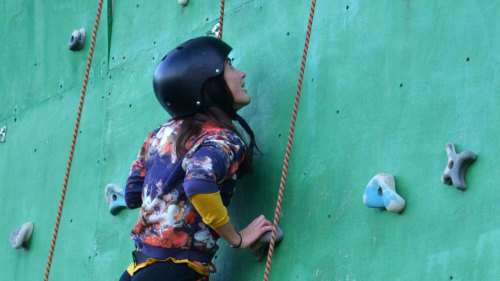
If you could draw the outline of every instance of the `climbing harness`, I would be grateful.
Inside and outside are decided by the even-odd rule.
[[[96,36],[99,24],[100,18],[103,2],[103,0],[99,0],[98,8],[90,47],[87,61],[87,65],[83,84],[79,106],[77,115],[73,137],[71,145],[69,157],[64,181],[59,205],[57,217],[54,230],[49,254],[45,274],[44,281],[47,281],[49,276],[55,245],[64,202],[72,162],[78,131],[82,110],[85,97],[86,90],[93,54],[95,43]]]
[[[180,263],[186,264],[189,267],[198,273],[207,276],[218,271],[215,266],[211,261],[206,263],[197,261],[191,261],[187,259],[178,260],[171,257],[164,259],[158,259],[148,256],[139,250],[132,251],[133,262],[128,266],[127,271],[130,276],[133,276],[137,271],[150,265],[156,263],[164,262],[175,263],[179,264]]]
[[[271,241],[270,242],[264,277],[263,281],[267,281],[269,277],[271,265],[276,237],[283,196],[285,183],[287,175],[288,165],[291,151],[296,119],[300,97],[301,90],[304,73],[305,65],[313,19],[316,1],[317,0],[312,0],[311,8],[309,18],[303,54],[298,83],[295,100],[292,117],[289,133],[286,150],[282,174],[274,219]]]

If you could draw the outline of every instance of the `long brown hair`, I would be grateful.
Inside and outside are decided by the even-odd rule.
[[[234,125],[230,116],[227,112],[234,112],[233,106],[234,100],[232,95],[222,74],[205,81],[203,88],[203,95],[205,100],[213,104],[217,104],[217,106],[205,106],[193,114],[183,117],[175,118],[183,120],[175,144],[176,154],[180,157],[184,156],[187,152],[186,143],[201,133],[202,127],[208,121],[221,128],[227,129],[237,134],[245,143],[246,148],[245,157],[239,168],[237,173],[239,178],[245,174],[249,174],[253,173],[252,165],[253,161],[253,148],[249,146],[242,135]]]

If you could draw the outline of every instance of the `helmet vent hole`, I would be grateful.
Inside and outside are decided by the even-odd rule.
[[[167,57],[169,55],[165,55],[162,59],[163,62]]]
[[[175,49],[179,50],[182,50],[183,48],[184,47],[180,46]]]

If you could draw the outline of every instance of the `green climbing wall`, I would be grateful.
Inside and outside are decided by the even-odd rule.
[[[275,251],[270,280],[497,280],[499,273],[500,214],[497,165],[499,125],[500,61],[500,3],[486,0],[402,1],[317,0],[301,101],[280,223],[286,237]],[[139,210],[124,210],[116,216],[109,215],[104,197],[104,187],[111,182],[124,186],[129,167],[148,132],[169,118],[154,98],[151,83],[153,70],[163,55],[178,43],[211,30],[219,16],[219,0],[191,0],[185,8],[174,1],[109,0],[104,3],[69,183],[49,280],[116,280],[131,260],[132,243],[127,237]],[[52,1],[4,0],[0,6],[0,35],[0,126],[7,125],[6,141],[0,144],[0,210],[2,226],[0,236],[0,270],[3,280],[43,280],[78,106],[98,1]],[[234,47],[234,64],[247,73],[246,84],[253,103],[240,112],[254,129],[263,154],[255,157],[255,175],[240,182],[230,209],[232,220],[239,229],[259,214],[273,217],[310,7],[310,1],[227,0],[223,38]],[[210,280],[262,280],[265,261],[255,262],[248,251],[233,250],[220,240],[221,250],[215,260],[218,271]],[[365,207],[361,196],[369,180],[379,172],[393,173],[399,194],[407,200],[405,212],[397,214]],[[447,162],[445,144],[454,141],[458,151],[471,150],[479,155],[467,174],[468,191],[463,192],[441,183],[440,178]],[[27,221],[34,221],[35,227],[29,249],[13,250],[7,240],[11,231]],[[67,44],[73,30],[83,27],[88,31],[84,49],[78,52],[68,51]]]

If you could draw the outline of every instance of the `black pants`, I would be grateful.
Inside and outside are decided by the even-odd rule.
[[[138,271],[131,277],[126,270],[118,281],[207,281],[209,280],[207,276],[203,276],[187,266],[188,265],[183,263],[163,262],[157,262],[143,268]]]

